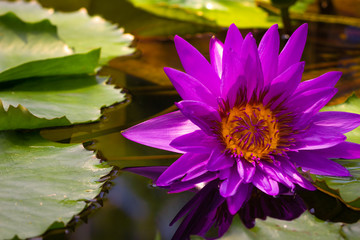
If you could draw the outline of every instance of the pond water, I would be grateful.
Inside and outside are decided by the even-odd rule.
[[[111,185],[105,187],[110,191],[102,202],[103,207],[96,211],[90,211],[91,217],[84,213],[80,215],[81,220],[86,220],[88,224],[82,224],[73,232],[50,232],[45,238],[52,239],[65,237],[74,240],[99,239],[134,239],[145,240],[150,239],[170,239],[177,226],[169,227],[168,224],[180,209],[193,194],[189,193],[169,195],[163,190],[152,188],[150,180],[127,173],[121,173],[119,169],[127,166],[166,165],[175,160],[178,155],[142,146],[124,139],[120,134],[121,130],[156,115],[175,110],[174,102],[181,100],[161,69],[165,66],[182,69],[170,34],[176,33],[183,36],[206,56],[208,56],[208,41],[214,33],[223,41],[227,30],[224,29],[191,24],[178,21],[164,19],[136,9],[126,1],[110,0],[53,1],[40,1],[44,6],[66,11],[75,10],[81,7],[86,7],[90,14],[98,14],[111,21],[125,27],[125,31],[134,34],[136,38],[134,44],[138,51],[132,56],[117,58],[101,69],[99,75],[111,75],[110,82],[128,93],[128,101],[103,110],[104,114],[100,122],[69,127],[42,130],[42,136],[55,141],[84,143],[89,150],[96,150],[99,157],[118,167],[113,171]],[[330,104],[341,103],[354,92],[359,94],[360,84],[360,28],[334,23],[324,23],[310,22],[308,38],[303,58],[306,62],[303,80],[310,79],[329,71],[342,71],[343,75],[336,87],[340,90]],[[320,193],[316,197],[308,196],[309,201],[313,201],[313,208],[326,218],[326,213],[316,199],[332,198]],[[249,31],[253,33],[258,42],[265,30],[260,29],[242,29],[243,36]],[[328,204],[325,208],[342,207],[337,201]],[[99,202],[93,204],[93,208],[99,208]],[[294,26],[301,22],[293,22]]]

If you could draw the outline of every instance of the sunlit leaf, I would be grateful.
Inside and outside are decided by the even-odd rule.
[[[234,22],[239,28],[264,27],[268,27],[276,23],[280,23],[278,18],[273,18],[260,8],[256,6],[255,1],[251,0],[243,1],[233,1],[207,0],[189,1],[167,0],[129,0],[136,6],[152,13],[163,17],[179,19],[179,20],[197,23],[227,27]]]
[[[34,79],[30,79],[19,83],[12,87],[0,90],[0,100],[3,106],[0,110],[0,130],[15,129],[24,128],[29,129],[53,126],[60,126],[97,120],[101,115],[101,107],[108,106],[125,100],[125,95],[121,93],[119,89],[115,89],[110,85],[106,85],[103,78],[97,78],[93,76],[83,75],[78,75],[74,76],[67,76],[49,77]]]
[[[16,235],[21,239],[40,235],[51,225],[56,221],[62,223],[67,224],[72,217],[88,205],[83,201],[92,199],[99,193],[101,184],[96,181],[101,177],[109,173],[111,168],[97,167],[98,161],[91,152],[87,151],[80,145],[69,145],[54,143],[43,139],[36,134],[23,134],[11,132],[2,132],[0,136],[1,155],[0,166],[0,203],[1,207],[0,216],[0,239],[10,239]]]
[[[92,73],[97,65],[100,53],[100,49],[83,54],[72,54],[73,52],[57,35],[56,27],[46,20],[35,23],[28,23],[24,22],[11,12],[0,17],[0,31],[1,35],[0,42],[0,82],[38,76],[47,76],[75,74]]]
[[[219,27],[212,27],[208,25],[199,24],[161,17],[155,15],[142,9],[134,7],[129,1],[101,0],[103,1],[92,1],[89,12],[98,14],[101,16],[106,16],[106,19],[119,23],[128,31],[140,37],[157,36],[155,37],[163,36],[176,35],[195,34],[205,32],[215,32],[219,31]],[[59,2],[56,3],[52,2],[55,6],[61,7]],[[50,1],[48,0],[42,0],[42,2],[47,3]],[[139,46],[136,44],[137,50]]]
[[[106,21],[99,16],[91,17],[87,14],[86,10],[82,9],[76,12],[66,13],[54,12],[53,10],[42,8],[37,2],[12,2],[12,3],[0,1],[0,15],[10,11],[11,11],[18,15],[22,20],[34,22],[47,19],[54,25],[57,27],[59,37],[71,48],[73,48],[75,53],[81,53],[88,52],[97,48],[102,48],[100,62],[105,63],[113,57],[131,54],[135,50],[129,46],[133,39],[132,35],[124,33],[124,30]]]
[[[124,34],[124,30],[106,21],[102,18],[98,16],[94,17],[90,17],[85,9],[80,9],[82,10],[72,13],[55,13],[50,17],[50,21],[57,26],[59,35],[67,44],[73,48],[76,53],[80,53],[87,52],[95,48],[101,48],[101,62],[105,63],[112,58],[117,56],[128,55],[134,52],[134,48],[129,48],[129,44],[133,41],[133,36],[129,34]]]

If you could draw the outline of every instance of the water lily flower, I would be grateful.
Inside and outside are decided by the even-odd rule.
[[[122,132],[126,138],[148,146],[183,154],[154,181],[157,186],[166,188],[171,192],[182,192],[218,180],[217,190],[220,196],[225,199],[229,213],[235,215],[248,200],[254,189],[270,196],[277,196],[299,187],[311,190],[316,189],[309,178],[305,177],[302,173],[344,177],[350,176],[349,171],[331,158],[347,158],[352,159],[360,157],[360,145],[346,141],[344,134],[360,126],[360,115],[343,112],[318,112],[337,92],[335,85],[342,73],[338,72],[329,72],[313,79],[301,82],[305,63],[300,61],[307,37],[307,24],[301,25],[292,35],[279,55],[279,35],[275,24],[265,34],[257,47],[256,42],[250,32],[244,39],[237,28],[233,23],[229,28],[224,44],[214,36],[210,41],[210,62],[185,40],[177,36],[173,39],[185,72],[165,67],[165,72],[183,100],[175,104],[180,110],[145,121]]]

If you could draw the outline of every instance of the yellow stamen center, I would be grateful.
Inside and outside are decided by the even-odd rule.
[[[253,105],[247,104],[244,106],[236,106],[228,111],[228,114],[222,118],[221,125],[221,132],[224,144],[226,145],[226,151],[237,157],[241,157],[250,162],[257,161],[261,159],[272,161],[269,157],[270,154],[282,152],[282,151],[277,150],[280,138],[279,129],[279,124],[276,118],[270,109],[266,108],[262,105]]]

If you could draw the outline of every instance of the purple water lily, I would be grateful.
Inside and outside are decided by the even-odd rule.
[[[310,190],[316,190],[311,181],[302,172],[333,176],[351,176],[347,169],[330,159],[335,158],[360,158],[360,145],[346,141],[345,134],[360,125],[360,115],[343,112],[318,112],[336,93],[335,84],[341,76],[341,72],[330,72],[308,81],[300,82],[305,64],[300,60],[306,41],[307,25],[303,24],[295,31],[279,55],[279,35],[275,24],[264,35],[258,47],[251,33],[243,39],[237,27],[233,23],[229,29],[224,43],[213,37],[210,42],[210,63],[192,46],[177,35],[174,40],[182,64],[186,73],[166,67],[165,72],[183,100],[175,104],[180,110],[144,122],[123,131],[123,135],[129,139],[145,145],[184,154],[156,178],[155,184],[172,192],[185,191],[218,179],[218,193],[226,202],[228,212],[232,215],[236,214],[248,199],[254,190],[259,191],[271,196],[277,196],[300,187]]]

